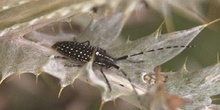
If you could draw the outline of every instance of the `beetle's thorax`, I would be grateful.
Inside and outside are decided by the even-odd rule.
[[[103,67],[109,68],[110,67],[114,65],[115,65],[116,60],[108,54],[107,55],[106,51],[101,48],[97,47],[97,49],[95,53],[95,58],[94,63],[95,63]]]

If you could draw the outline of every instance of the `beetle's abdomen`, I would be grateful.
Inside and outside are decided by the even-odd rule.
[[[61,41],[63,42],[58,42],[53,45],[52,48],[56,49],[59,53],[71,59],[77,60],[83,62],[88,62],[91,58],[95,48],[89,45],[86,45],[82,43],[67,41]]]

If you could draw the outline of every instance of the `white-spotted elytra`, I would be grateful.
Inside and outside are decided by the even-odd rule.
[[[66,57],[70,58],[68,59],[76,60],[82,62],[86,62],[90,61],[91,58],[94,51],[95,51],[95,56],[94,63],[102,67],[109,68],[113,66],[114,67],[117,69],[119,69],[120,68],[116,65],[115,64],[117,59],[114,58],[107,54],[105,50],[101,48],[92,46],[91,47],[89,41],[83,42],[83,43],[68,41],[61,41],[63,42],[58,42],[53,45],[52,48],[56,49],[57,51]]]

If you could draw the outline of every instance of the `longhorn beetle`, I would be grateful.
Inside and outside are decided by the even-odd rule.
[[[91,46],[89,41],[82,42],[70,41],[60,41],[62,42],[57,42],[51,47],[54,49],[64,56],[65,57],[55,56],[58,58],[69,59],[79,61],[83,63],[85,63],[89,62],[92,57],[92,56],[95,51],[94,59],[93,63],[98,65],[102,68],[100,70],[107,84],[110,91],[112,90],[112,89],[108,80],[103,71],[103,68],[109,69],[108,68],[112,67],[118,70],[120,69],[124,76],[126,76],[126,77],[132,86],[133,90],[136,92],[132,83],[130,79],[125,72],[121,70],[120,68],[116,63],[116,62],[121,60],[125,60],[130,57],[139,55],[144,54],[144,52],[140,52],[135,54],[122,56],[117,58],[115,58],[111,56],[103,49],[99,47]],[[193,46],[169,46],[169,47],[154,49],[147,51],[148,52],[152,52],[158,50],[168,49],[175,48],[181,48],[188,47],[186,48],[195,47]],[[73,66],[77,66],[79,67],[83,65],[71,65]]]

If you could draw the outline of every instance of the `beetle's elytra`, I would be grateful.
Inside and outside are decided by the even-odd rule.
[[[95,56],[94,63],[102,67],[108,68],[112,67],[116,67],[114,68],[118,69],[118,67],[119,66],[115,65],[116,61],[116,59],[107,54],[105,50],[101,48],[92,46],[91,47],[89,41],[83,42],[82,43],[69,41],[63,41],[55,43],[52,47],[53,48],[66,57],[71,58],[69,59],[76,60],[82,62],[86,62],[90,61],[91,58],[94,51],[95,51]]]

